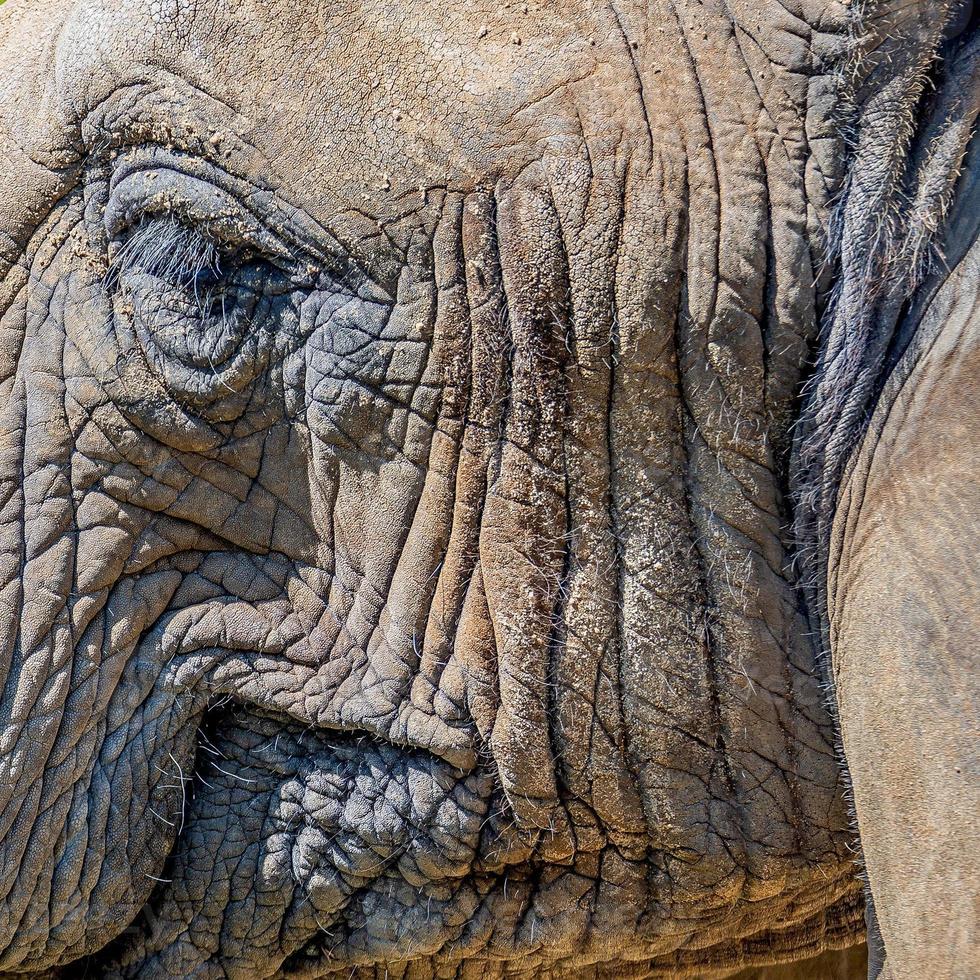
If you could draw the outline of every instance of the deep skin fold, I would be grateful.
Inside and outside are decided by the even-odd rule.
[[[847,34],[844,20],[814,18],[806,39],[711,5],[534,14],[522,27],[497,16],[414,9],[405,28],[379,10],[364,11],[361,35],[342,22],[322,25],[325,47],[307,60],[307,25],[284,8],[264,29],[297,48],[296,68],[270,71],[273,43],[230,56],[219,42],[222,11],[178,6],[173,21],[150,22],[136,3],[116,16],[82,4],[58,35],[75,57],[51,90],[52,111],[9,142],[21,205],[4,233],[3,327],[6,602],[5,732],[34,754],[17,759],[4,803],[5,947],[0,970],[41,974],[85,955],[103,976],[366,975],[404,958],[418,977],[458,967],[464,976],[621,974],[626,958],[653,976],[798,956],[851,943],[862,922],[830,725],[815,675],[815,648],[789,560],[788,451],[797,393],[818,330],[820,239],[839,156],[825,130],[828,62]],[[139,229],[138,209],[174,217],[227,255],[224,291],[249,295],[235,371],[180,358],[206,330],[185,277],[112,260]],[[436,45],[441,29],[475,53],[463,74]],[[298,100],[295,115],[273,111],[289,92]],[[775,45],[779,58],[746,44],[746,35]]]

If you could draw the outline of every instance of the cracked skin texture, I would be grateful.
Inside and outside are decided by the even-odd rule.
[[[845,7],[830,3],[564,2],[559,4],[87,2],[32,2],[6,5],[0,24],[0,275],[0,734],[0,973],[13,976],[198,977],[672,977],[704,975],[851,946],[864,929],[832,736],[788,551],[786,473],[794,400],[816,332],[821,229],[839,157],[825,68],[843,43]]]

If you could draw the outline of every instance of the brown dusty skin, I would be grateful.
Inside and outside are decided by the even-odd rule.
[[[725,974],[726,980],[859,980],[867,976],[867,950],[863,944],[842,950],[829,951],[808,959],[766,967],[752,968],[732,974]],[[705,980],[720,980],[722,974],[703,978]]]

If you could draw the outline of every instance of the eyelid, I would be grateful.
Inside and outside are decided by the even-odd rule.
[[[190,175],[187,170],[162,163],[158,155],[148,162],[125,169],[109,178],[109,193],[102,218],[111,244],[149,219],[170,217],[207,234],[219,245],[245,246],[289,275],[299,274],[303,281],[315,281],[321,277],[333,283],[353,282],[352,291],[373,302],[394,304],[401,264],[388,260],[378,268],[368,267],[362,259],[353,258],[349,248],[331,230],[308,220],[303,212],[269,206],[270,192],[242,187],[242,194],[230,192],[215,180]],[[275,232],[256,214],[255,207],[276,216]]]
[[[213,184],[167,169],[159,169],[138,171],[127,176],[112,188],[104,213],[104,224],[111,239],[148,220],[165,217],[176,218],[192,228],[206,229],[208,235],[220,243],[244,244],[267,257],[285,262],[292,257],[286,246],[233,197]]]

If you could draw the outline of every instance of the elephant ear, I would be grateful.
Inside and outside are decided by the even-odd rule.
[[[868,881],[871,977],[964,976],[980,973],[976,930],[980,874],[980,759],[977,752],[978,663],[976,638],[980,633],[980,504],[976,461],[980,456],[980,240],[980,141],[975,134],[980,97],[980,31],[970,3],[878,3],[863,6],[847,76],[843,80],[851,149],[848,173],[829,238],[837,285],[824,317],[820,353],[807,395],[795,448],[796,530],[809,585],[810,607],[831,657],[824,665],[841,734]]]

